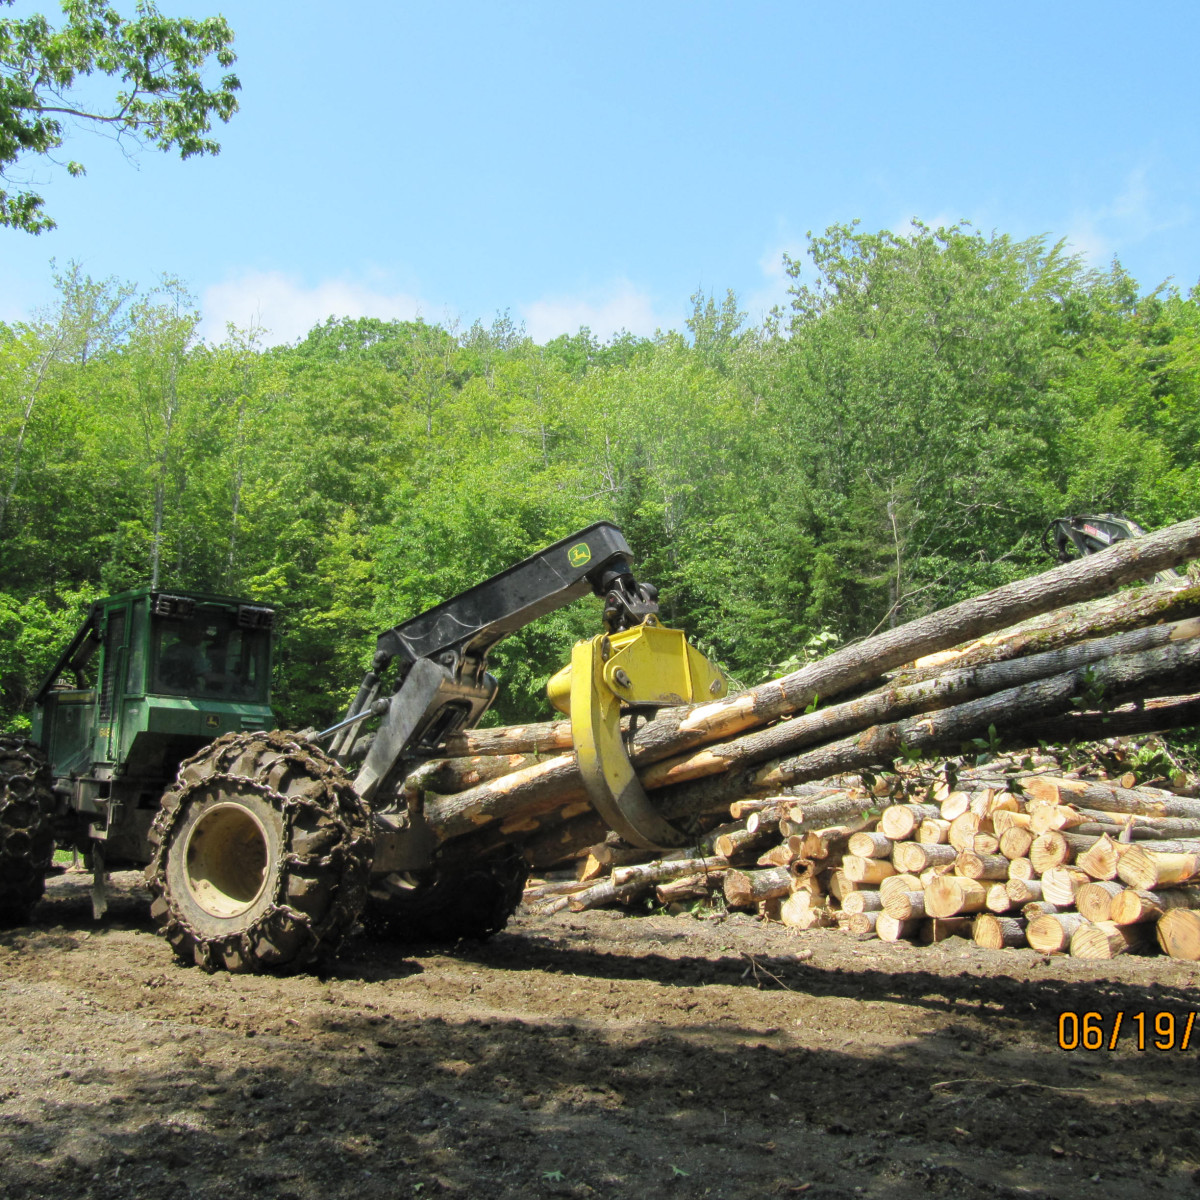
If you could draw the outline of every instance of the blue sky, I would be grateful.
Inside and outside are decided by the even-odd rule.
[[[51,299],[50,258],[148,285],[163,271],[183,278],[201,302],[209,335],[257,319],[284,342],[330,314],[486,322],[506,308],[540,340],[585,324],[604,337],[623,326],[641,335],[682,324],[692,292],[734,289],[755,318],[786,295],[780,256],[803,253],[806,232],[858,217],[871,229],[968,219],[987,232],[1062,237],[1100,266],[1116,255],[1146,289],[1171,276],[1185,290],[1200,280],[1200,134],[1195,63],[1200,7],[1194,3],[840,3],[518,3],[267,0],[163,0],[162,11],[197,16],[222,11],[236,31],[243,109],[220,132],[220,157],[188,162],[146,151],[129,160],[109,141],[81,134],[66,149],[89,169],[80,181],[44,166],[36,174],[58,230],[37,238],[0,229],[0,319],[20,319]],[[13,13],[52,7],[20,0]]]

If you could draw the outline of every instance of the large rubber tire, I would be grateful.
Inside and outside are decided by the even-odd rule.
[[[155,852],[145,873],[153,895],[151,915],[180,958],[210,970],[292,972],[332,958],[362,913],[374,845],[369,815],[342,768],[320,750],[287,732],[227,734],[182,764],[174,785],[164,795],[149,836]]]
[[[52,862],[54,846],[53,827],[55,804],[52,773],[44,752],[28,738],[16,735],[0,735],[0,927],[26,923],[33,907],[43,895],[46,874]]]
[[[389,876],[373,881],[367,903],[365,922],[369,934],[404,941],[456,942],[462,939],[484,940],[503,929],[520,903],[529,869],[522,855],[510,847],[482,861],[441,867],[410,880]]]

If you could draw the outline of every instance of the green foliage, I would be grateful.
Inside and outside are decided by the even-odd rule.
[[[0,329],[0,725],[23,719],[30,690],[89,598],[158,577],[164,586],[208,588],[280,605],[278,707],[287,726],[326,725],[345,707],[380,633],[598,518],[616,521],[630,538],[641,577],[659,585],[665,620],[697,636],[733,677],[752,681],[793,670],[849,640],[1050,565],[1039,544],[1049,518],[1090,509],[1122,510],[1150,528],[1200,512],[1200,297],[1162,290],[1144,297],[1119,267],[1092,273],[1053,245],[916,225],[901,235],[838,225],[811,240],[809,260],[794,263],[791,320],[748,329],[735,297],[695,296],[686,332],[600,342],[587,330],[537,346],[506,312],[464,331],[418,322],[330,318],[295,346],[263,350],[255,330],[232,330],[215,346],[196,341],[196,307],[176,280],[141,295],[115,280],[91,281],[75,264],[56,277],[59,301],[45,315]],[[545,718],[544,682],[600,624],[594,601],[544,618],[500,644],[490,660],[502,686],[493,721]]]
[[[214,118],[226,123],[237,109],[238,78],[226,72],[210,90],[203,77],[210,58],[227,72],[234,62],[233,35],[224,17],[196,19],[163,17],[151,0],[138,0],[136,19],[125,19],[104,0],[61,0],[65,23],[57,30],[41,14],[0,20],[0,179],[13,182],[14,172],[25,171],[28,156],[51,157],[64,144],[71,122],[164,150],[177,149],[183,158],[219,152],[219,145],[210,135]],[[0,189],[0,223],[35,234],[55,227],[39,194],[19,188],[14,193]],[[98,73],[120,82],[109,104],[95,108],[84,95],[83,79]],[[72,160],[64,165],[71,176],[85,174],[83,166]]]

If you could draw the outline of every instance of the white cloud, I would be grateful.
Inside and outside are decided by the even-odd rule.
[[[374,317],[386,320],[413,320],[429,308],[418,298],[403,292],[389,292],[352,279],[327,279],[308,287],[296,276],[279,271],[250,271],[205,289],[202,296],[202,335],[210,341],[219,341],[225,336],[226,324],[231,323],[240,328],[256,325],[265,329],[268,344],[291,342],[302,337],[314,326],[330,317]]]
[[[530,337],[539,344],[563,334],[575,334],[581,326],[587,326],[598,338],[607,339],[624,330],[640,336],[650,336],[660,329],[680,328],[682,323],[680,317],[656,312],[651,297],[623,278],[587,296],[550,296],[518,307]]]
[[[1122,188],[1109,204],[1093,209],[1078,209],[1071,219],[1067,239],[1071,249],[1080,253],[1095,266],[1107,266],[1114,254],[1119,255],[1122,247],[1135,244],[1155,235],[1187,224],[1190,214],[1185,205],[1177,205],[1170,211],[1165,210],[1157,201],[1147,180],[1147,168],[1139,167],[1128,174]]]

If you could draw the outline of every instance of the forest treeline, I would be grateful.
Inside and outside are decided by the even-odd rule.
[[[219,345],[199,340],[197,307],[181,284],[168,278],[149,291],[89,278],[75,265],[58,275],[54,311],[0,328],[0,729],[23,723],[31,692],[92,598],[148,582],[242,595],[281,606],[277,706],[286,725],[321,724],[343,708],[370,658],[376,634],[597,518],[618,522],[636,552],[640,576],[660,586],[665,613],[747,683],[795,658],[1048,566],[1040,536],[1050,517],[1090,511],[1121,511],[1151,528],[1200,513],[1200,293],[1166,286],[1145,292],[1118,265],[1096,272],[1048,240],[985,236],[965,226],[872,234],[848,224],[811,238],[807,258],[789,262],[791,305],[759,326],[748,326],[735,298],[695,297],[686,330],[601,342],[585,329],[538,346],[506,317],[462,331],[429,323],[331,318],[294,346],[265,348],[257,331],[231,329]],[[505,721],[544,714],[543,682],[598,625],[598,607],[583,604],[537,622],[493,653]]]

